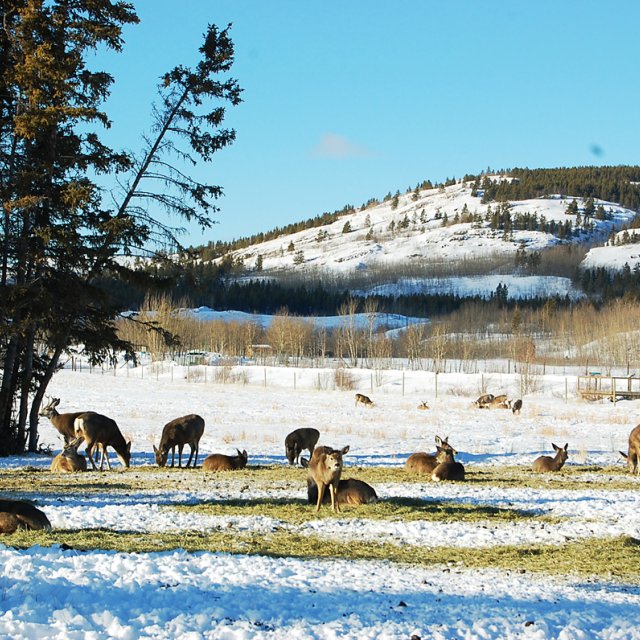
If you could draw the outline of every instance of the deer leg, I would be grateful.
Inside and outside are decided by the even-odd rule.
[[[184,445],[185,444],[180,444],[179,446],[178,444],[179,460],[179,468],[183,468],[181,466],[181,461]]]
[[[171,468],[174,468],[175,456],[175,445],[171,448],[172,456]]]
[[[190,454],[186,467],[189,468],[191,464],[195,448],[194,448],[193,444],[190,444]],[[195,464],[194,462],[194,466],[195,468]],[[197,458],[197,453],[196,456]]]
[[[319,512],[321,506],[325,491],[326,485],[323,483],[318,483],[317,487],[318,491],[318,496],[316,508],[316,513]]]
[[[109,458],[107,450],[107,445],[104,444],[102,445],[103,449],[103,454],[106,459],[108,470],[111,471],[110,461]],[[101,471],[102,469],[102,464],[101,466]]]
[[[329,486],[331,501],[332,510],[337,514],[340,510],[337,501],[337,490],[334,484],[332,482]]]
[[[97,467],[93,458],[93,451],[94,443],[87,439],[86,444],[86,453],[92,466],[93,470],[97,470]]]

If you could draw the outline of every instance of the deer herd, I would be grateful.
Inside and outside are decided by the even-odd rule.
[[[285,437],[285,454],[289,464],[307,468],[307,500],[319,511],[322,504],[330,504],[333,511],[339,513],[341,505],[359,505],[375,503],[378,499],[375,489],[364,481],[352,478],[342,479],[343,457],[350,450],[349,445],[339,449],[317,444],[321,434],[316,428],[298,428]],[[77,452],[83,443],[92,469],[102,471],[105,460],[110,471],[108,448],[112,448],[123,466],[128,469],[131,458],[131,441],[127,442],[113,419],[92,411],[61,413],[56,411],[61,399],[52,398],[40,409],[40,415],[47,418],[64,439],[63,451],[53,458],[50,470],[55,473],[87,472],[88,466],[85,456]],[[153,447],[156,465],[165,468],[171,451],[171,468],[175,466],[175,450],[178,449],[178,467],[182,469],[182,455],[185,444],[190,446],[190,454],[185,468],[197,468],[200,440],[206,427],[203,418],[196,414],[190,414],[170,421],[163,427],[159,447]],[[458,453],[448,441],[435,435],[436,453],[418,452],[409,455],[404,468],[410,474],[425,476],[435,481],[465,481],[465,467],[454,458]],[[45,514],[28,502],[16,500],[0,500],[0,533],[10,534],[19,529],[50,529],[51,525]],[[231,471],[246,468],[248,459],[247,451],[238,449],[235,457],[217,453],[206,456],[202,463],[203,471]],[[556,456],[540,456],[533,461],[531,470],[538,473],[558,472],[568,459],[568,442],[562,447],[552,443]],[[519,415],[522,406],[522,399],[511,401],[504,395],[483,394],[472,404],[481,409],[506,408]],[[627,453],[620,451],[632,474],[640,475],[640,424],[630,432]],[[371,408],[376,405],[365,394],[355,393],[355,404]],[[417,409],[429,409],[427,402],[422,402]],[[93,457],[100,452],[100,466]],[[301,457],[301,452],[309,451],[309,458]]]

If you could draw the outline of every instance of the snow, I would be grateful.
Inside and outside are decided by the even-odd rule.
[[[463,565],[421,567],[388,562],[282,558],[175,550],[159,553],[80,552],[60,547],[17,550],[0,544],[0,638],[214,638],[218,639],[351,638],[433,638],[640,639],[640,587],[611,579],[591,580],[571,575],[556,577],[512,571],[466,569]],[[113,417],[133,443],[132,468],[153,464],[152,446],[166,421],[186,413],[199,412],[207,421],[200,454],[248,449],[250,464],[286,464],[282,442],[288,432],[303,425],[318,427],[322,443],[349,447],[344,477],[355,475],[357,466],[382,465],[402,467],[410,452],[433,449],[433,435],[448,436],[468,470],[475,465],[521,465],[525,474],[535,456],[551,451],[551,442],[569,442],[569,464],[623,465],[619,454],[638,418],[635,402],[587,403],[575,396],[575,378],[571,373],[539,375],[535,393],[525,395],[522,414],[474,409],[471,404],[484,388],[519,398],[518,374],[438,374],[421,371],[354,371],[356,390],[342,391],[318,382],[332,379],[330,370],[246,367],[245,384],[216,384],[212,374],[190,383],[182,366],[150,371],[150,367],[112,372],[64,370],[56,374],[48,392],[61,399],[60,411],[95,410]],[[381,498],[407,497],[528,510],[553,516],[552,521],[478,523],[368,520],[364,506],[355,518],[313,518],[296,525],[263,516],[211,516],[169,509],[172,504],[229,498],[302,498],[307,491],[302,469],[299,488],[281,488],[266,495],[239,480],[214,481],[198,470],[174,473],[176,489],[112,495],[37,495],[27,492],[14,497],[34,499],[57,529],[101,528],[132,532],[228,529],[263,534],[285,526],[301,535],[344,540],[370,540],[402,545],[471,548],[519,544],[562,544],[566,541],[624,535],[640,538],[640,492],[608,490],[605,486],[574,490],[554,481],[546,488],[489,488],[468,483],[386,483],[375,487]],[[49,467],[49,458],[28,456],[0,460],[2,467]],[[45,419],[41,421],[41,443],[60,450],[61,438]],[[367,392],[377,403],[372,409],[354,406],[353,391]],[[427,399],[430,411],[416,410]]]

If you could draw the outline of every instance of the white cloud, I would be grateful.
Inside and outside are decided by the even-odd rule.
[[[327,133],[311,151],[311,155],[316,157],[333,158],[368,157],[375,155],[374,152],[367,148],[353,143],[343,136],[333,133]]]

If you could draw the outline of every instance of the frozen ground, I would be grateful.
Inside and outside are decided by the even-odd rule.
[[[411,567],[384,562],[333,560],[304,560],[176,551],[153,554],[130,554],[37,548],[19,551],[0,545],[0,638],[325,638],[511,638],[606,639],[640,638],[640,587],[625,584],[455,567]],[[518,398],[519,376],[440,374],[436,388],[433,373],[388,372],[380,376],[363,372],[360,386],[352,391],[323,390],[331,374],[314,370],[249,368],[241,378],[249,384],[187,383],[180,369],[140,379],[140,371],[105,375],[63,371],[56,376],[49,391],[61,400],[60,411],[95,410],[113,417],[133,443],[133,467],[152,464],[152,445],[169,419],[196,411],[207,421],[200,453],[249,451],[249,464],[284,463],[283,437],[295,427],[316,426],[322,433],[320,443],[351,447],[346,465],[379,465],[402,466],[409,452],[433,449],[433,435],[449,436],[465,466],[488,464],[529,465],[538,454],[551,452],[551,442],[569,443],[570,464],[621,465],[618,449],[625,449],[628,433],[638,421],[636,402],[586,403],[574,396],[575,379],[547,376],[536,381],[536,393],[526,395],[520,417],[505,411],[480,411],[469,406],[484,387]],[[380,497],[405,496],[536,510],[566,519],[558,524],[492,524],[368,521],[364,509],[362,518],[311,520],[295,527],[304,535],[380,540],[397,544],[470,547],[532,543],[560,544],[568,540],[626,534],[640,539],[640,493],[633,491],[543,489],[489,489],[468,484],[423,483],[376,485]],[[268,532],[284,524],[267,517],[211,517],[162,509],[171,503],[238,496],[233,482],[222,488],[195,471],[194,481],[173,491],[141,492],[126,496],[44,497],[26,493],[20,497],[36,499],[56,529],[99,527],[123,531],[209,530],[222,526],[239,531]],[[49,466],[49,458],[24,457],[0,460],[4,467]],[[60,450],[61,440],[46,420],[41,422],[41,442]],[[371,409],[354,406],[353,391],[368,393],[377,404]],[[282,489],[275,497],[303,497],[306,491],[302,482],[299,490]],[[260,497],[260,492],[243,487],[243,497]],[[429,401],[430,411],[416,410],[421,400]]]

